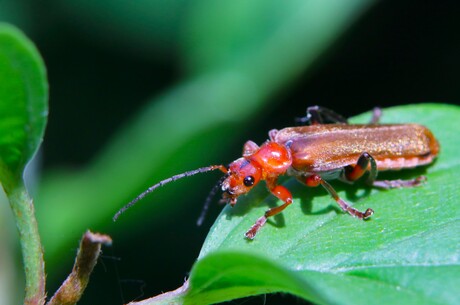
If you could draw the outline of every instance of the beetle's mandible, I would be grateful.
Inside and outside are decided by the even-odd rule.
[[[223,192],[222,198],[232,206],[236,204],[239,196],[247,193],[262,180],[265,180],[268,190],[283,203],[279,206],[267,210],[245,234],[246,238],[253,239],[269,217],[273,216],[281,212],[293,202],[292,195],[287,188],[277,183],[278,177],[282,175],[294,176],[301,182],[311,187],[322,185],[343,210],[356,218],[367,219],[375,212],[369,208],[363,212],[356,209],[340,198],[334,189],[326,180],[337,179],[348,182],[354,182],[368,172],[366,182],[372,186],[384,189],[416,186],[426,179],[422,176],[409,180],[376,180],[378,171],[404,169],[432,163],[439,152],[439,144],[430,130],[422,125],[414,124],[378,124],[381,112],[378,108],[374,109],[372,120],[369,124],[357,125],[349,124],[345,118],[324,107],[314,106],[308,108],[306,116],[297,120],[306,126],[292,127],[270,131],[268,140],[260,146],[251,141],[246,142],[243,148],[242,157],[227,165],[214,165],[183,173],[164,180],[149,188],[115,214],[114,219],[149,193],[165,184],[181,178],[214,170],[220,170],[225,174],[218,185]],[[209,201],[209,197],[204,207],[206,212]],[[203,220],[204,214],[202,214],[199,223]]]

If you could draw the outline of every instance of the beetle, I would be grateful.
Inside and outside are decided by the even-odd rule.
[[[251,140],[244,143],[242,156],[228,165],[213,165],[186,172],[161,181],[147,189],[115,214],[114,221],[127,209],[156,189],[170,182],[186,177],[219,169],[224,175],[217,185],[223,192],[222,199],[232,206],[236,204],[239,197],[247,193],[261,181],[265,180],[268,190],[277,198],[282,201],[281,205],[268,209],[244,235],[251,241],[269,218],[280,213],[293,202],[292,194],[285,186],[278,184],[278,178],[283,175],[296,177],[299,181],[310,187],[322,186],[338,204],[343,211],[357,218],[365,220],[372,216],[374,212],[370,207],[363,212],[354,208],[339,196],[327,180],[338,179],[351,184],[368,172],[366,182],[372,186],[384,189],[419,186],[426,178],[422,176],[408,180],[375,180],[379,171],[404,169],[432,163],[439,153],[439,143],[428,128],[417,124],[378,124],[382,112],[375,107],[370,124],[349,124],[345,118],[329,109],[318,106],[307,107],[307,115],[297,120],[304,126],[286,128],[279,130],[274,129],[269,131],[269,139],[260,146]],[[206,211],[209,200],[209,196],[204,210]],[[199,223],[203,220],[201,215]]]

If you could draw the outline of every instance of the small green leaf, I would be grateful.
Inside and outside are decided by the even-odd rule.
[[[188,292],[185,298],[194,304],[209,304],[246,296],[274,292],[287,292],[319,304],[458,304],[457,288],[460,284],[460,227],[459,182],[460,162],[457,156],[460,112],[460,107],[445,105],[426,104],[391,108],[383,110],[383,121],[396,123],[415,122],[425,125],[431,129],[440,142],[441,152],[436,162],[427,167],[382,174],[385,178],[393,179],[414,177],[422,174],[428,177],[427,183],[420,187],[388,190],[367,190],[358,185],[349,186],[339,182],[332,182],[340,195],[360,209],[371,207],[376,211],[370,221],[361,221],[344,214],[334,207],[335,203],[326,192],[320,189],[308,189],[290,178],[284,183],[294,194],[294,203],[281,214],[265,225],[253,241],[244,239],[244,233],[267,208],[279,203],[263,188],[258,188],[240,200],[235,208],[226,207],[213,226],[204,244],[198,261],[192,270]],[[366,114],[356,118],[355,122],[367,122],[370,116]]]
[[[22,174],[25,166],[33,156],[42,140],[47,117],[47,105],[48,89],[44,64],[35,47],[20,31],[9,25],[0,23],[0,180],[7,193],[22,180]]]

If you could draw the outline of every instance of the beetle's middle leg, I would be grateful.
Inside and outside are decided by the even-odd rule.
[[[386,189],[406,187],[412,187],[417,186],[424,182],[426,179],[423,175],[414,179],[406,180],[397,179],[395,180],[376,180],[377,174],[378,173],[376,161],[371,155],[365,152],[360,155],[356,165],[346,166],[342,179],[349,182],[353,182],[362,177],[366,171],[369,171],[369,175],[367,178],[366,183],[372,186]]]
[[[321,184],[339,205],[343,211],[347,212],[351,215],[360,219],[368,219],[375,212],[369,208],[364,212],[362,212],[354,208],[346,202],[341,198],[339,196],[332,186],[322,178],[318,175],[314,174],[315,175],[308,176],[305,181],[306,185],[311,187],[315,187]]]

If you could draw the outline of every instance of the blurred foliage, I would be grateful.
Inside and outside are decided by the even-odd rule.
[[[426,4],[413,7],[409,2],[381,3],[368,10],[375,1],[366,0],[289,1],[282,4],[275,1],[239,1],[219,3],[207,0],[145,1],[52,1],[3,0],[0,4],[0,18],[20,26],[39,46],[48,68],[51,87],[51,114],[43,152],[44,169],[42,179],[29,181],[36,192],[38,217],[45,248],[51,291],[71,268],[70,252],[74,253],[75,241],[87,227],[114,236],[114,251],[107,256],[122,256],[123,262],[114,263],[108,258],[96,273],[81,304],[105,301],[119,302],[121,297],[127,301],[139,295],[139,285],[124,284],[124,278],[143,279],[148,283],[145,293],[150,295],[179,286],[197,255],[205,235],[204,230],[194,227],[195,219],[215,175],[196,177],[167,187],[146,199],[112,225],[110,216],[151,183],[180,172],[213,163],[226,163],[237,157],[245,140],[265,141],[267,129],[288,126],[294,116],[302,116],[306,105],[321,104],[346,115],[358,113],[373,107],[424,101],[457,102],[459,95],[457,83],[459,42],[445,30],[458,28],[458,18],[453,18],[453,10],[439,4]],[[114,295],[113,290],[119,290],[119,280],[125,296]],[[338,38],[347,31],[347,38]]]

